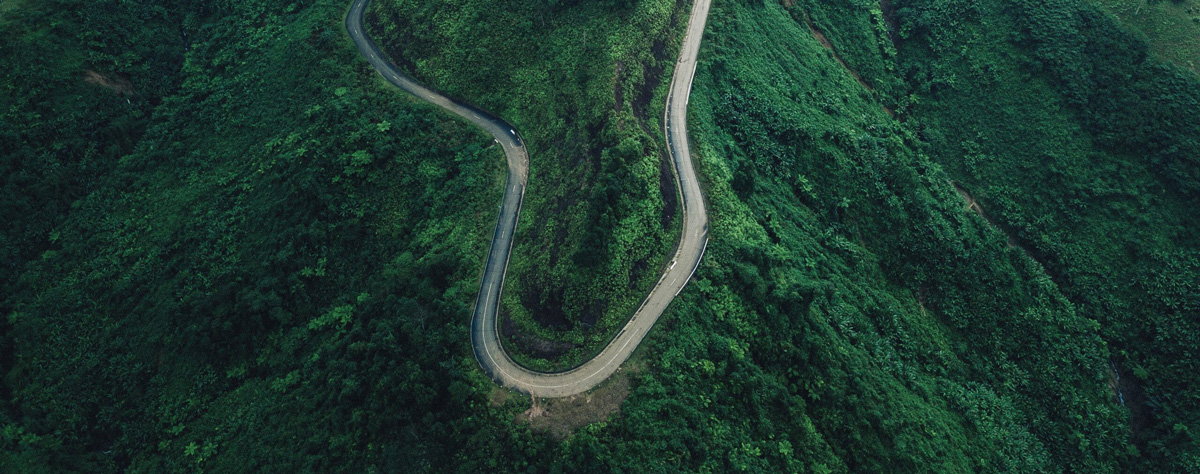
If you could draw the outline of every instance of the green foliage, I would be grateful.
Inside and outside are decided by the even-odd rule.
[[[105,6],[91,2],[53,1],[29,4],[4,12],[0,19],[0,59],[5,64],[0,85],[0,186],[5,197],[0,209],[0,258],[0,294],[12,294],[12,286],[22,267],[53,246],[58,236],[52,233],[75,201],[93,190],[123,154],[130,152],[146,129],[153,107],[175,85],[183,44],[177,32],[182,13],[155,4],[140,8],[130,4]],[[120,22],[136,22],[142,26],[127,30]],[[143,43],[142,48],[126,49],[124,44]]]
[[[371,36],[406,71],[433,88],[492,112],[517,127],[531,154],[530,176],[501,304],[506,348],[524,364],[548,370],[569,368],[587,359],[607,343],[635,310],[658,277],[678,238],[676,191],[664,148],[660,122],[662,102],[686,17],[686,6],[667,0],[604,2],[539,2],[466,0],[441,3],[375,0],[369,15]]]
[[[1189,394],[1197,393],[1196,362],[1190,348],[1196,344],[1195,310],[1182,302],[1200,282],[1200,275],[1191,270],[1198,243],[1190,229],[1197,228],[1200,195],[1200,84],[1196,77],[1164,64],[1147,53],[1147,45],[1088,3],[1071,1],[1037,2],[1015,1],[979,7],[956,22],[933,19],[920,12],[939,9],[948,2],[919,1],[901,18],[902,29],[911,35],[901,48],[905,72],[917,90],[930,90],[912,111],[911,124],[924,131],[921,141],[961,185],[970,190],[998,224],[1043,265],[1079,313],[1096,320],[1113,356],[1130,409],[1133,451],[1139,453],[1134,470],[1188,471],[1200,445],[1188,433],[1174,430],[1175,425],[1196,426],[1199,407]]]
[[[4,207],[4,327],[0,327],[0,472],[1187,472],[1198,461],[1195,386],[1200,256],[1196,249],[1195,82],[1147,56],[1137,41],[1087,5],[1071,2],[909,0],[882,7],[870,1],[718,2],[713,7],[691,104],[692,140],[709,201],[712,239],[700,270],[635,355],[641,367],[619,413],[555,443],[512,421],[530,402],[520,396],[496,407],[486,397],[495,388],[471,358],[467,326],[504,176],[501,153],[474,128],[395,91],[377,78],[345,38],[341,1],[158,3],[138,0],[120,3],[33,2],[5,12],[7,64],[0,136],[10,193]],[[581,331],[589,290],[606,292],[605,318],[621,322],[674,239],[655,120],[686,7],[647,0],[640,2],[455,3],[450,6],[379,2],[376,38],[425,81],[507,118],[521,128],[534,154],[531,190],[506,305],[515,324],[548,340],[581,344],[557,364],[586,355],[587,338],[602,339],[603,330]],[[567,307],[575,329],[554,330],[532,314],[547,307]],[[88,68],[134,85],[132,97],[85,81]],[[979,199],[986,213],[969,210],[952,182]],[[836,57],[814,40],[808,22],[828,37]],[[847,67],[875,89],[862,88]]]
[[[488,216],[498,200],[504,174],[501,154],[478,131],[401,95],[376,79],[344,36],[340,1],[300,7],[218,2],[195,8],[179,4],[175,24],[162,28],[187,45],[170,62],[147,56],[111,73],[126,76],[139,89],[139,69],[175,65],[174,84],[132,105],[116,94],[87,84],[78,68],[99,67],[86,63],[64,65],[59,82],[78,85],[60,92],[67,101],[83,87],[105,106],[77,112],[79,124],[142,107],[147,121],[126,146],[119,135],[91,137],[92,144],[112,151],[92,157],[102,167],[52,221],[44,251],[21,267],[15,291],[6,295],[5,372],[2,472],[111,472],[129,468],[154,471],[231,470],[331,470],[344,464],[343,457],[302,454],[332,450],[367,463],[358,453],[372,440],[402,439],[382,431],[406,427],[375,421],[397,409],[416,421],[440,404],[463,402],[439,383],[478,384],[482,375],[467,371],[467,316],[491,229]],[[4,121],[6,126],[27,126],[68,143],[79,128]],[[30,25],[54,23],[67,7],[54,4],[28,18]],[[38,77],[14,78],[13,87],[55,98],[56,91],[39,89]],[[162,43],[114,39],[111,48],[138,52]],[[462,362],[456,376],[440,373],[451,352]],[[90,21],[133,24],[122,10]],[[4,145],[39,150],[32,138],[14,138]],[[19,194],[32,206],[61,198]],[[344,410],[334,413],[320,407],[337,399]],[[22,60],[54,62],[59,56],[48,54]],[[302,429],[315,430],[299,442],[290,435]],[[373,452],[401,449],[378,443]],[[27,114],[27,105],[4,109]]]
[[[1094,2],[1131,29],[1144,35],[1152,51],[1160,57],[1200,75],[1200,0],[1094,0]]]
[[[1004,243],[1004,236],[961,207],[947,176],[911,145],[918,140],[906,126],[891,120],[870,96],[834,92],[861,90],[852,77],[816,43],[800,15],[769,4],[761,8],[729,7],[714,12],[708,71],[699,75],[691,114],[714,209],[713,238],[701,276],[698,307],[683,312],[717,325],[695,332],[725,334],[738,344],[723,359],[750,361],[803,402],[808,418],[846,470],[856,472],[1090,471],[1113,473],[1124,452],[1122,439],[1114,434],[1122,422],[1118,407],[1109,403],[1102,377],[1106,353],[1093,321],[1081,316],[1031,259]],[[778,41],[754,41],[770,31]],[[826,14],[851,7],[833,5]],[[728,374],[715,380],[738,379]]]

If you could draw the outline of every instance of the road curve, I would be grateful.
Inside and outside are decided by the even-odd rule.
[[[569,371],[554,373],[532,371],[515,363],[502,348],[497,327],[499,300],[528,174],[528,153],[515,129],[499,118],[430,90],[397,70],[363,31],[362,22],[368,0],[354,0],[346,21],[347,30],[361,53],[386,80],[400,88],[466,119],[491,133],[504,149],[509,171],[499,218],[492,241],[471,323],[471,338],[475,356],[484,371],[500,384],[536,397],[565,397],[587,391],[612,375],[630,355],[669,304],[688,282],[698,266],[707,244],[707,213],[689,150],[686,130],[686,108],[695,71],[698,52],[711,0],[695,0],[668,94],[664,114],[665,134],[683,205],[683,231],[675,253],[659,281],[616,337],[594,358]]]

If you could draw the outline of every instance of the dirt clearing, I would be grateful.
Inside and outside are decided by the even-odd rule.
[[[560,440],[567,438],[576,430],[592,423],[604,421],[619,411],[621,405],[629,394],[631,382],[630,377],[637,370],[625,367],[595,389],[588,392],[561,399],[542,399],[534,398],[530,408],[516,417],[516,422],[528,424],[533,431],[546,434],[553,439]]]
[[[133,96],[133,85],[129,80],[111,75],[106,75],[102,74],[97,71],[89,69],[84,71],[83,79],[87,82],[109,89],[123,96]]]

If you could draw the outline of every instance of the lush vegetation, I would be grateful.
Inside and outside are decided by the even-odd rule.
[[[465,328],[504,175],[502,156],[485,135],[397,92],[381,83],[349,43],[342,25],[343,1],[286,6],[249,2],[99,4],[63,1],[24,6],[6,16],[5,45],[26,41],[31,48],[5,48],[6,85],[27,95],[5,95],[4,113],[25,113],[23,120],[4,118],[4,164],[36,176],[8,174],[9,186],[38,192],[6,192],[5,212],[32,214],[7,226],[19,258],[6,275],[5,387],[0,425],[0,472],[198,471],[328,471],[367,461],[363,449],[398,463],[405,459],[374,439],[400,439],[413,424],[435,430],[439,416],[488,381],[472,368]],[[127,94],[86,83],[88,69],[132,85]],[[146,24],[141,34],[97,34],[93,22],[111,29]],[[431,434],[421,438],[437,447],[452,441]],[[402,448],[420,452],[422,443],[405,442]]]
[[[1156,54],[1180,67],[1189,69],[1200,76],[1200,0],[1093,0],[1130,29],[1144,35],[1152,51]]]
[[[716,380],[742,380],[741,369],[759,372],[757,387],[780,387],[771,393],[805,413],[813,432],[787,440],[804,457],[839,472],[1053,472],[1057,471],[1116,472],[1127,455],[1120,432],[1122,414],[1105,385],[1106,351],[1092,320],[1079,313],[1035,262],[964,206],[946,174],[920,151],[918,135],[895,119],[813,38],[801,16],[773,5],[727,9],[715,14],[708,70],[693,99],[693,116],[715,214],[712,253],[698,284],[697,311],[718,322],[713,329],[692,329],[727,341],[746,362],[735,363],[706,343],[695,347],[690,358],[730,361]],[[837,17],[843,29],[870,30],[882,20],[879,11],[827,8],[815,3],[793,5]],[[781,31],[794,41],[756,42],[763,33]],[[878,55],[890,54],[890,44],[873,40]],[[762,427],[751,432],[772,433],[781,428]],[[865,82],[886,82],[862,73]],[[833,45],[842,36],[829,32]]]
[[[0,472],[1102,472],[1192,472],[1200,465],[1197,359],[1200,259],[1194,235],[1200,192],[1200,90],[1194,77],[1157,61],[1141,42],[1092,5],[1069,0],[1007,0],[990,5],[949,0],[718,2],[713,7],[691,103],[691,134],[710,206],[712,241],[698,274],[650,334],[621,412],[556,442],[513,420],[529,398],[501,396],[472,359],[466,329],[504,177],[500,152],[475,129],[386,86],[357,55],[342,28],[343,0],[311,0],[295,3],[47,0],[22,4],[3,13],[4,88],[0,140],[5,168],[3,313],[0,330]],[[535,342],[525,359],[548,367],[582,357],[604,331],[584,331],[588,292],[609,291],[598,321],[621,321],[674,241],[656,119],[687,5],[638,2],[504,4],[494,19],[483,3],[414,4],[376,1],[376,38],[422,80],[495,112],[520,128],[533,153],[533,172],[506,304],[514,326],[545,341],[573,344],[564,356],[546,361]],[[562,329],[536,315],[561,307]]]
[[[371,34],[405,70],[432,87],[493,112],[515,126],[531,152],[530,177],[502,301],[504,335],[509,351],[525,364],[544,369],[564,369],[588,359],[615,335],[657,280],[678,236],[676,190],[662,140],[661,115],[666,88],[686,16],[686,5],[671,0],[607,1],[578,3],[468,0],[442,3],[378,0],[372,3]]]
[[[1132,410],[1132,444],[1157,466],[1179,471],[1194,469],[1200,447],[1191,433],[1200,421],[1193,395],[1197,392],[1196,361],[1191,352],[1197,341],[1198,242],[1192,231],[1200,221],[1200,85],[1192,75],[1154,60],[1144,45],[1091,6],[1074,2],[1014,2],[1007,11],[980,9],[961,13],[980,20],[949,27],[912,20],[910,32],[929,48],[913,48],[908,73],[917,86],[933,89],[923,104],[913,109],[914,126],[938,131],[926,135],[930,151],[989,210],[999,224],[1046,266],[1048,272],[1081,313],[1098,321],[1120,376],[1138,395]],[[989,31],[1008,30],[1022,33],[1015,45],[995,39]],[[952,41],[972,42],[976,56],[965,56],[947,46]]]

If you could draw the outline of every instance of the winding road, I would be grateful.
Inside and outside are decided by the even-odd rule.
[[[515,129],[499,118],[430,90],[397,70],[363,31],[363,15],[370,0],[354,0],[346,21],[348,31],[359,50],[373,67],[390,83],[468,120],[491,133],[504,150],[508,166],[508,176],[499,217],[492,241],[471,323],[471,338],[475,356],[484,371],[500,384],[536,397],[550,398],[571,396],[591,389],[617,371],[643,339],[665,309],[691,278],[700,262],[707,244],[708,229],[706,208],[691,158],[687,136],[686,109],[696,67],[696,61],[711,0],[695,0],[668,94],[664,113],[665,133],[683,207],[683,231],[675,253],[660,279],[620,332],[596,357],[569,371],[554,373],[533,371],[516,364],[501,346],[497,325],[499,301],[528,174],[528,152]]]

